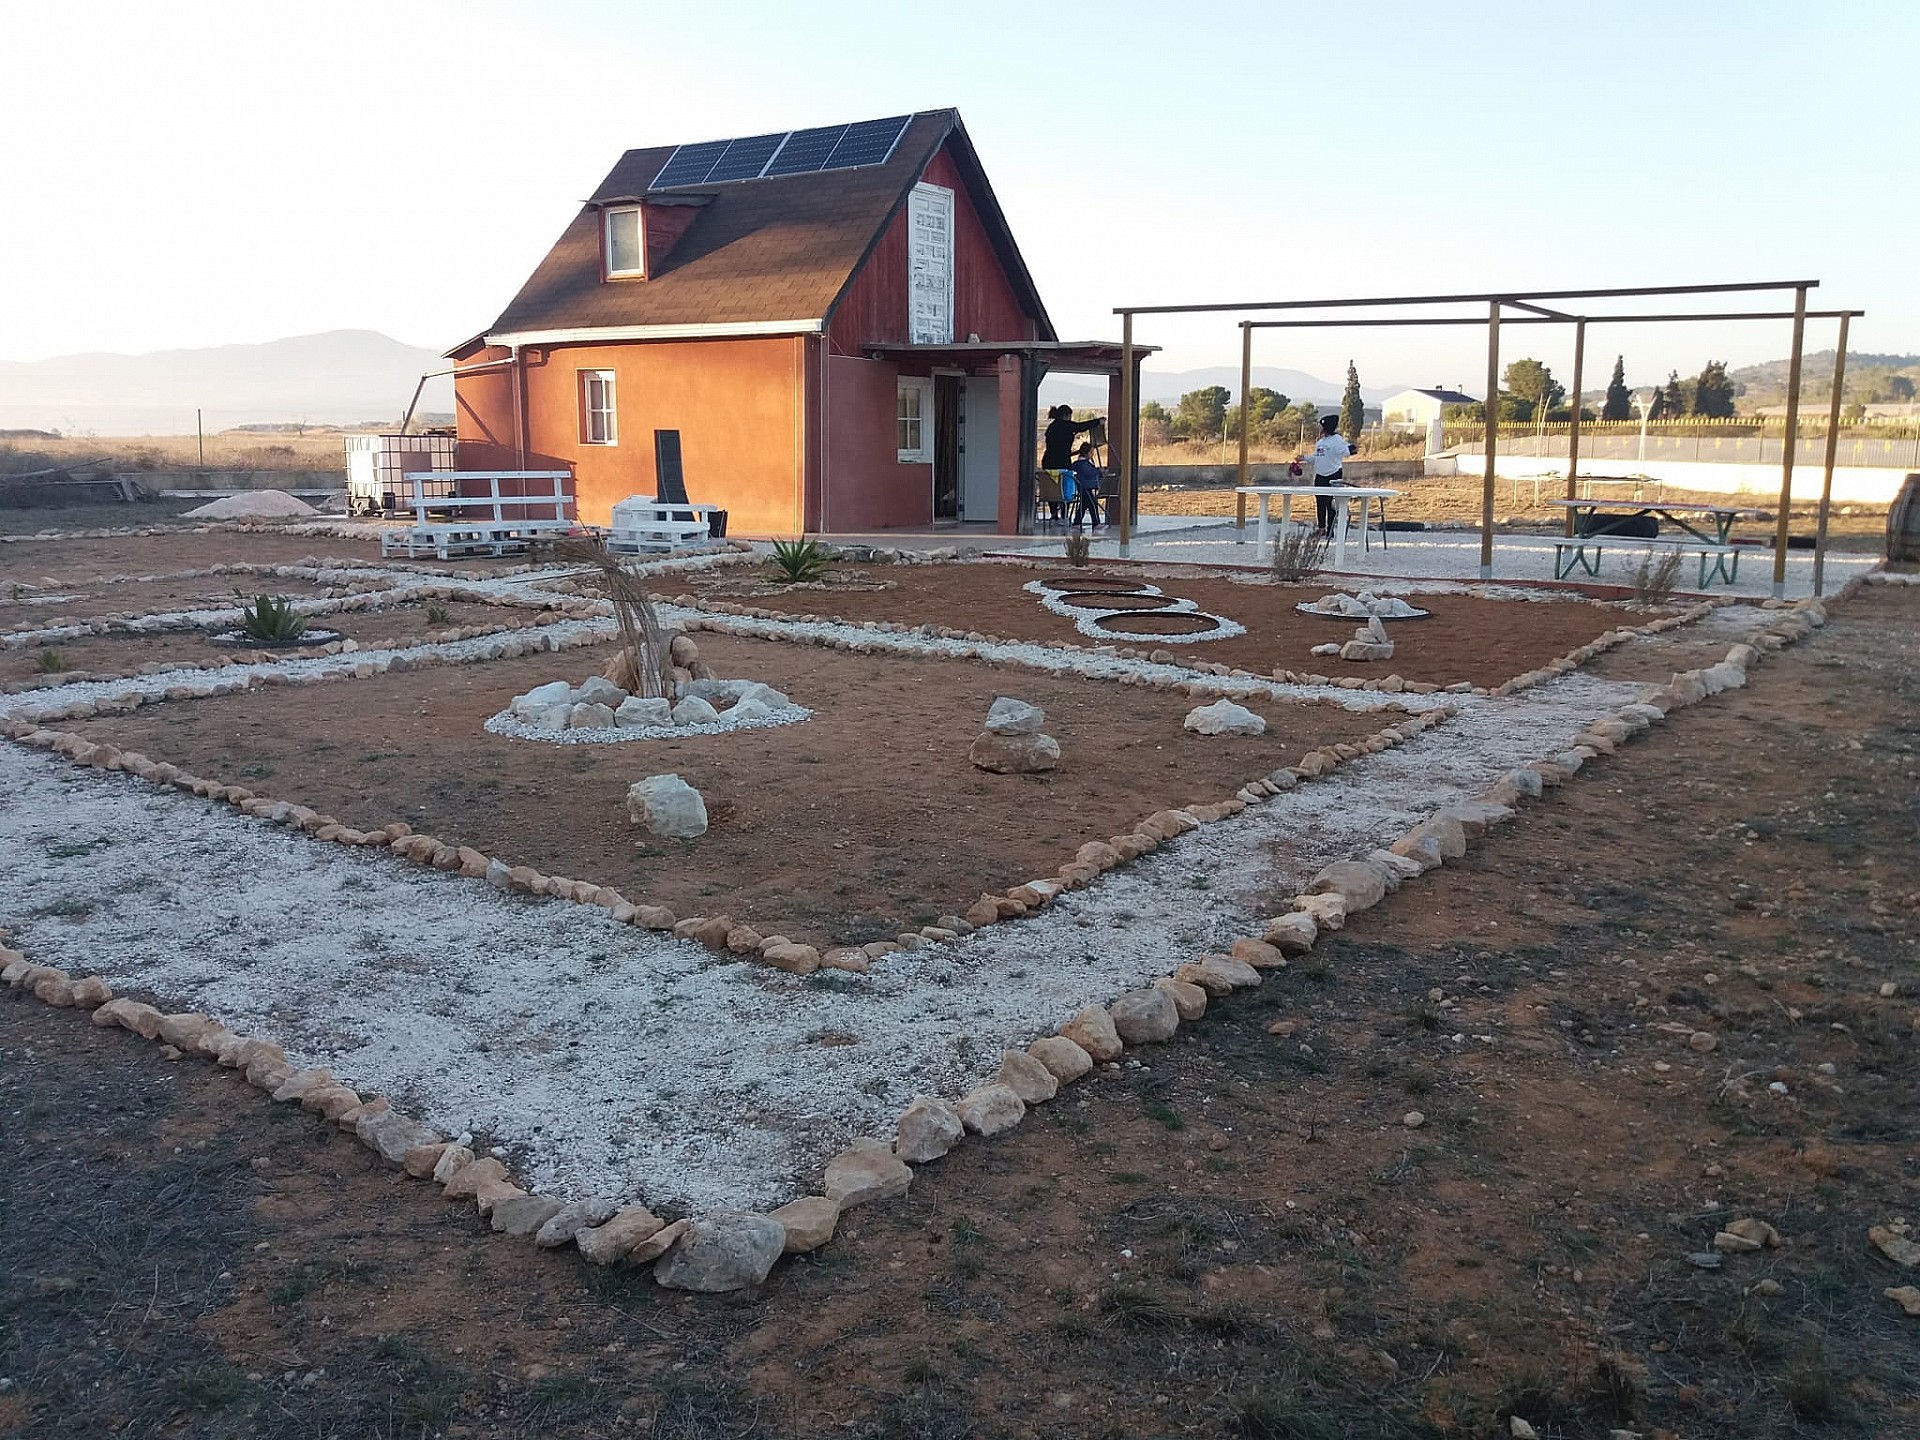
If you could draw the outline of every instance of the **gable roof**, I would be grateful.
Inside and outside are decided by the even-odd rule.
[[[650,189],[676,146],[627,150],[486,334],[493,339],[568,331],[698,327],[709,333],[815,329],[824,324],[936,152],[946,144],[1015,292],[1038,322],[1042,339],[1054,339],[1053,329],[956,110],[915,113],[887,161],[871,166],[658,190]],[[607,205],[650,198],[683,203],[703,199],[696,217],[647,279],[605,282],[601,272],[600,211]]]
[[[1413,387],[1399,392],[1387,398],[1393,399],[1410,394],[1423,396],[1447,404],[1479,404],[1478,398],[1455,391],[1438,388],[1425,388]]]

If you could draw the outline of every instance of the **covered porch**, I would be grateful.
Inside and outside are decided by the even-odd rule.
[[[1114,424],[1114,417],[1125,414],[1123,375],[1127,353],[1119,342],[971,341],[941,344],[873,344],[862,347],[865,357],[893,364],[901,377],[925,377],[931,381],[933,434],[933,518],[935,525],[989,525],[1000,535],[1032,535],[1036,529],[1036,471],[1040,436],[1038,388],[1049,372],[1106,376],[1110,446],[1106,467],[1117,473],[1136,440],[1137,427]],[[1140,365],[1156,347],[1133,346],[1131,390],[1137,395]]]

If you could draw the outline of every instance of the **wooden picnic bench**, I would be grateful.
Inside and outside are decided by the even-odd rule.
[[[1554,542],[1556,580],[1568,579],[1577,569],[1597,578],[1600,558],[1608,548],[1631,546],[1650,553],[1659,549],[1699,556],[1699,587],[1705,589],[1714,577],[1730,585],[1737,583],[1739,555],[1749,547],[1731,544],[1730,533],[1735,520],[1758,513],[1747,508],[1706,503],[1595,499],[1590,496],[1582,499],[1559,499],[1549,502],[1569,511],[1574,533]],[[1596,528],[1609,522],[1616,524],[1642,518],[1665,520],[1686,533],[1689,539],[1663,539]],[[1694,525],[1696,520],[1713,527],[1710,534]]]

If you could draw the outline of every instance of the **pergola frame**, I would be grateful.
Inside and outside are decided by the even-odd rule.
[[[1573,324],[1575,328],[1572,422],[1569,437],[1568,498],[1576,498],[1579,444],[1579,395],[1583,380],[1585,332],[1588,324],[1791,319],[1792,335],[1781,481],[1775,541],[1773,595],[1783,597],[1806,319],[1837,318],[1840,324],[1815,559],[1815,593],[1821,585],[1848,321],[1861,310],[1808,312],[1806,295],[1819,281],[1800,280],[1584,290],[1532,291],[1159,306],[1116,307],[1122,319],[1122,354],[1132,354],[1135,315],[1289,310],[1350,310],[1385,306],[1488,305],[1487,318],[1429,316],[1259,321],[1242,321],[1242,368],[1239,479],[1248,484],[1249,406],[1252,335],[1255,328],[1334,328],[1486,324],[1489,333],[1481,520],[1480,578],[1491,580],[1500,361],[1499,331],[1502,324]],[[1612,315],[1576,313],[1539,303],[1691,295],[1795,292],[1792,311]],[[1123,365],[1122,408],[1128,419],[1121,455],[1121,555],[1130,554],[1130,511],[1136,484],[1138,404],[1130,366]],[[1505,318],[1503,307],[1526,312]]]

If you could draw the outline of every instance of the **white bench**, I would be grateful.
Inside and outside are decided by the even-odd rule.
[[[631,497],[612,506],[612,522],[606,538],[606,549],[618,553],[636,553],[653,550],[671,551],[710,537],[717,506],[663,501],[653,498]]]
[[[409,473],[403,477],[413,488],[408,507],[415,513],[413,525],[381,531],[382,557],[449,559],[477,555],[497,556],[527,549],[539,536],[577,532],[582,527],[567,515],[574,509],[570,471],[438,471]],[[502,481],[515,482],[523,494],[501,494]],[[462,487],[485,482],[486,493],[459,493]],[[430,495],[425,492],[428,483],[453,493]],[[541,482],[545,492],[523,493],[535,482]],[[550,516],[527,517],[527,510],[552,512]],[[447,519],[429,520],[430,513],[446,514]]]
[[[1598,578],[1599,560],[1605,549],[1631,547],[1650,553],[1658,550],[1699,555],[1699,588],[1706,589],[1712,577],[1717,577],[1731,586],[1737,582],[1738,563],[1741,553],[1751,547],[1705,542],[1696,539],[1682,540],[1612,534],[1601,534],[1559,539],[1554,542],[1556,580],[1565,580],[1578,570]]]

